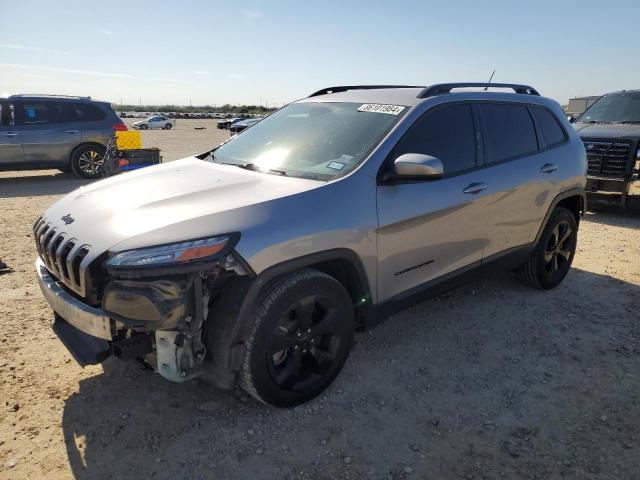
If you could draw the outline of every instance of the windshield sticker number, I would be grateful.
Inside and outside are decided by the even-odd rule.
[[[398,115],[404,110],[404,106],[391,105],[375,104],[363,104],[356,110],[363,112],[382,113],[394,115]]]
[[[336,170],[341,170],[344,168],[345,164],[340,162],[335,161],[331,161],[327,166],[327,168],[333,169]]]

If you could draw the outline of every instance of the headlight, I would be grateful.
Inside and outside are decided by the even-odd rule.
[[[235,245],[239,238],[239,234],[230,234],[220,236],[152,247],[125,251],[116,254],[105,262],[107,267],[131,267],[135,268],[146,267],[156,267],[205,262],[227,254]]]

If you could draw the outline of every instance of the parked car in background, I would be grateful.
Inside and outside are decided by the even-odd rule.
[[[92,179],[100,177],[107,143],[117,130],[127,130],[127,127],[112,109],[109,102],[93,100],[89,97],[79,97],[55,95],[13,95],[0,99],[0,170],[20,170],[59,169],[64,172],[73,172],[80,177]]]
[[[134,122],[131,124],[131,128],[143,130],[152,129],[163,129],[168,130],[175,127],[176,123],[175,119],[169,118],[165,116],[157,115],[153,115],[141,121]]]
[[[260,121],[262,119],[247,119],[235,123],[229,126],[230,135],[235,135]]]
[[[220,129],[229,129],[231,125],[232,125],[245,119],[241,117],[234,117],[236,118],[232,118],[223,120],[217,122],[217,128]]]
[[[140,170],[85,187],[81,195],[72,192],[49,207],[33,226],[39,256],[35,268],[42,292],[56,313],[52,327],[81,365],[100,363],[110,356],[144,360],[166,379],[181,382],[198,377],[226,389],[237,383],[259,401],[279,406],[294,406],[317,396],[336,378],[348,358],[355,330],[371,326],[398,310],[459,284],[481,269],[517,270],[525,283],[542,290],[558,286],[569,271],[576,250],[579,224],[585,206],[586,160],[584,146],[558,104],[525,85],[484,84],[437,84],[429,87],[350,86],[326,88],[278,110],[231,141],[200,155]],[[453,91],[468,86],[511,88],[515,93]]]
[[[612,204],[625,207],[631,198],[640,199],[640,90],[609,93],[601,97],[574,121],[574,127],[584,142],[588,160],[587,183],[587,191],[590,204]]]

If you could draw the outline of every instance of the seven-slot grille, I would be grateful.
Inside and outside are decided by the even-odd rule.
[[[82,264],[89,251],[88,246],[79,243],[77,239],[71,237],[50,223],[41,218],[34,224],[34,236],[39,255],[49,271],[53,275],[66,286],[84,298],[87,288],[84,274],[88,266]]]
[[[588,168],[588,174],[596,176],[615,177],[624,177],[627,172],[631,153],[631,144],[618,141],[592,140],[583,140],[587,154]]]

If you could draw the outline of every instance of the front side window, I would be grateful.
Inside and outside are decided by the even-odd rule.
[[[472,111],[470,104],[454,104],[434,108],[418,119],[396,146],[392,155],[394,159],[403,154],[410,153],[416,153],[428,155],[435,157],[442,161],[445,176],[451,175],[476,167],[476,137]]]
[[[14,105],[3,101],[0,105],[0,126],[5,127],[14,126],[15,124],[14,109]]]
[[[483,103],[478,103],[485,127],[487,147],[489,151],[489,156],[486,163],[492,164],[535,152],[538,148],[536,133],[532,118],[526,106],[522,105]]]
[[[640,123],[640,92],[622,92],[603,96],[599,99],[580,116],[577,121],[579,123],[598,123],[602,122],[609,123]]]
[[[210,160],[218,163],[231,164],[266,172],[311,179],[330,180],[345,175],[359,165],[406,111],[409,107],[353,103],[336,103],[304,102],[289,105],[265,118],[215,150]]]
[[[26,125],[50,123],[50,112],[47,104],[43,103],[24,103],[20,105],[21,109],[21,114],[22,124]]]

